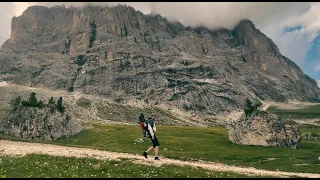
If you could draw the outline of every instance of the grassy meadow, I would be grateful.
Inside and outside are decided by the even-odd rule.
[[[287,147],[242,146],[231,143],[228,139],[228,132],[226,128],[222,126],[209,127],[167,126],[157,125],[158,136],[160,143],[160,160],[162,155],[163,157],[182,160],[201,160],[225,163],[225,164],[269,170],[276,170],[292,172],[320,173],[320,162],[318,158],[320,155],[320,141],[302,139],[300,150]],[[43,155],[33,155],[35,154],[24,157],[6,157],[2,156],[1,176],[12,177],[245,177],[247,176],[231,173],[223,173],[210,171],[199,168],[183,167],[171,165],[165,165],[158,168],[134,164],[128,160],[123,159],[120,161],[104,161],[92,159],[55,157]],[[36,140],[27,140],[17,137],[13,137],[0,133],[0,139],[46,143],[69,146],[83,147],[116,152],[122,152],[141,155],[151,144],[151,140],[143,137],[139,125],[112,125],[93,123],[94,128],[82,132],[68,139],[64,138],[51,142]],[[267,110],[282,115],[291,115],[297,117],[315,117],[318,112],[313,106],[309,109],[288,111],[272,108]],[[320,126],[310,125],[303,125],[297,124],[301,133],[309,132],[320,133]],[[155,173],[147,174],[142,173],[140,169],[149,169]],[[138,138],[143,138],[146,142],[140,143],[133,142]],[[94,168],[95,164],[101,164],[99,169]],[[153,158],[153,152],[149,152],[149,157]],[[50,163],[50,168],[43,164],[46,163]]]
[[[311,119],[320,118],[320,104],[318,104],[316,105],[304,108],[294,109],[281,109],[277,107],[273,106],[269,107],[266,111],[271,112],[276,114],[279,116],[284,117],[287,119],[291,119],[306,120]]]

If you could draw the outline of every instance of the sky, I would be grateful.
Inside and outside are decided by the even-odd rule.
[[[178,21],[187,26],[193,26],[203,25],[211,29],[222,27],[230,29],[236,26],[239,21],[245,18],[251,20],[258,29],[274,41],[280,49],[281,54],[287,57],[296,63],[306,74],[315,79],[320,87],[320,37],[319,33],[320,27],[320,2],[118,2],[91,2],[88,4],[97,5],[106,5],[111,6],[119,4],[126,4],[133,7],[145,14],[153,13],[158,14],[172,21]],[[0,29],[0,44],[2,45],[5,40],[9,39],[10,35],[11,19],[14,16],[20,16],[28,6],[36,5],[51,6],[64,4],[66,7],[73,6],[80,7],[89,3],[87,2],[0,2],[0,21],[2,25]]]

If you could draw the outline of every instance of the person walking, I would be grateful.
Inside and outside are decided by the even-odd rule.
[[[148,158],[148,153],[150,150],[154,150],[155,152],[155,158],[153,159],[158,160],[159,160],[158,153],[159,155],[159,148],[160,144],[158,138],[156,134],[156,124],[155,126],[156,115],[154,112],[149,119],[148,124],[148,129],[151,136],[151,138],[150,136],[153,145],[147,150],[143,153],[143,156],[146,158]]]

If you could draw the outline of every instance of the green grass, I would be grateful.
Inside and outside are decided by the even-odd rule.
[[[190,160],[194,159],[224,163],[229,165],[233,165],[249,167],[254,167],[259,169],[274,170],[297,172],[320,173],[320,169],[319,152],[320,142],[308,140],[303,140],[300,144],[302,149],[293,149],[289,147],[274,147],[252,146],[244,146],[231,143],[228,139],[228,131],[223,127],[218,126],[209,128],[193,127],[184,127],[162,126],[158,125],[157,127],[160,144],[160,155],[169,158],[184,160]],[[134,139],[143,137],[138,125],[110,125],[94,124],[94,128],[89,130],[84,131],[78,135],[68,139],[63,138],[53,142],[53,144],[72,146],[84,147],[109,151],[131,153],[141,155],[151,144],[150,139],[144,138],[145,142],[141,144],[135,144]],[[313,130],[314,126],[302,126],[301,133]],[[10,136],[0,134],[0,138],[6,139]],[[265,160],[268,158],[279,158],[271,161]],[[304,164],[309,164],[304,166],[298,166],[294,164]],[[22,138],[14,138],[10,137],[13,140],[18,140]]]
[[[320,105],[316,105],[305,108],[295,109],[280,109],[274,106],[269,107],[267,110],[268,111],[276,114],[280,116],[280,117],[284,117],[292,119],[309,119],[320,118]]]
[[[136,164],[127,159],[120,159],[119,161],[113,160],[107,160],[107,161],[85,158],[64,157],[60,157],[45,155],[32,154],[22,157],[16,157],[0,156],[2,163],[1,162],[0,178],[47,178],[113,178],[175,178],[173,177],[182,178],[194,177],[201,178],[207,178],[205,177],[217,178],[221,177],[224,178],[228,177],[231,178],[243,178],[248,176],[240,174],[225,172],[217,172],[211,171],[201,168],[193,168],[189,166],[163,165],[158,167]]]
[[[298,126],[300,132],[304,133],[307,132],[316,133],[320,133],[320,126],[318,126],[307,124],[302,124]]]

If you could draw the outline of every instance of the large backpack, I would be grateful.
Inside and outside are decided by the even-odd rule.
[[[139,117],[139,124],[142,130],[142,132],[143,136],[148,138],[151,137],[148,127],[148,123],[146,119],[145,120],[144,115],[142,112],[141,115]]]

